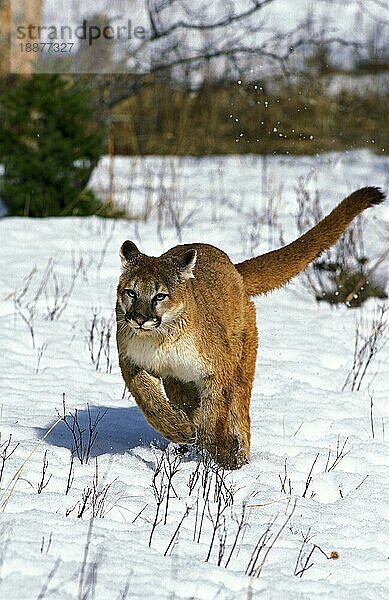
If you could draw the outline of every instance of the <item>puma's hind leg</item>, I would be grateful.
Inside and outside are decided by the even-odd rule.
[[[238,467],[248,462],[250,458],[250,401],[255,370],[258,341],[255,316],[255,309],[251,301],[247,311],[247,325],[243,351],[240,362],[237,366],[236,380],[236,385],[232,398],[228,419],[228,435],[236,441]]]
[[[210,420],[201,423],[199,430],[201,434],[198,440],[201,446],[208,450],[216,462],[226,469],[237,469],[250,461],[250,415],[249,410],[254,368],[249,368],[255,361],[255,357],[248,358],[239,368],[236,381],[223,390],[223,397],[229,400],[229,409],[226,415],[219,414],[213,428],[209,427]],[[251,353],[255,347],[251,346]]]
[[[216,462],[226,469],[237,469],[249,462],[250,452],[250,436],[249,397],[250,385],[245,388],[240,381],[236,381],[220,390],[217,415],[202,414],[198,431],[197,445],[201,448],[206,448]],[[230,407],[225,411],[220,411],[220,402],[222,398]]]

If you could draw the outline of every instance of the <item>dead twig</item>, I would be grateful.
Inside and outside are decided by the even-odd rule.
[[[331,447],[329,450],[325,468],[325,472],[329,472],[335,469],[339,463],[344,457],[348,455],[350,451],[344,452],[345,448],[348,441],[348,437],[346,437],[341,447],[340,446],[340,437],[338,434],[337,439],[336,447],[335,456],[330,464],[332,453]]]
[[[48,460],[47,459],[47,449],[44,454],[43,460],[42,473],[41,479],[38,485],[38,494],[41,494],[44,488],[45,489],[46,488],[52,476],[52,474],[51,474],[47,477]]]
[[[359,391],[368,369],[376,355],[384,346],[387,340],[385,335],[388,327],[386,318],[388,307],[384,305],[378,307],[370,323],[361,318],[357,321],[356,327],[354,348],[353,363],[351,368],[342,387],[342,391],[349,387],[351,391]]]
[[[313,478],[312,475],[313,469],[320,455],[318,452],[312,464],[306,480],[304,492],[303,491],[302,497],[305,498]]]

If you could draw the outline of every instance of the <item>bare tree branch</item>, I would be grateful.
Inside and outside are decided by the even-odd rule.
[[[150,19],[152,24],[152,28],[154,32],[154,36],[150,38],[151,41],[165,37],[178,30],[183,29],[201,31],[213,30],[227,27],[234,23],[239,22],[252,15],[263,8],[266,5],[275,1],[273,0],[262,0],[262,2],[256,1],[253,2],[253,6],[249,9],[240,13],[232,14],[229,12],[227,16],[220,20],[210,23],[191,23],[180,20],[170,27],[162,31],[158,31],[152,11],[150,11]]]

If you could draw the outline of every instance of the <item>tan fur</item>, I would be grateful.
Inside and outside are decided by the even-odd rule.
[[[238,468],[250,459],[250,425],[249,408],[257,351],[257,333],[254,306],[249,296],[268,292],[283,285],[335,242],[353,218],[367,207],[380,203],[385,198],[377,188],[362,188],[347,198],[318,225],[294,242],[278,250],[234,265],[225,253],[211,245],[197,244],[176,246],[158,258],[141,254],[133,242],[126,241],[121,248],[123,271],[119,281],[116,310],[117,318],[117,339],[120,367],[126,384],[149,423],[170,441],[195,444],[208,450],[217,462],[227,468]]]

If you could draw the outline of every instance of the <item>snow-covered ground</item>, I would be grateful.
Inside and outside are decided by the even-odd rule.
[[[352,190],[366,184],[387,188],[387,159],[364,152],[307,158],[234,156],[208,159],[116,158],[113,167],[115,198],[128,204],[134,213],[149,215],[148,221],[104,221],[97,218],[36,220],[8,218],[0,220],[2,247],[0,258],[1,303],[0,448],[0,599],[7,600],[96,598],[103,599],[137,598],[223,600],[248,598],[285,599],[307,598],[382,599],[389,597],[389,457],[388,354],[384,347],[371,363],[359,391],[341,390],[353,363],[356,318],[362,314],[368,324],[376,312],[377,301],[369,300],[360,311],[317,304],[299,279],[284,289],[256,300],[260,345],[252,403],[252,460],[238,472],[222,474],[201,463],[195,453],[179,456],[146,424],[133,400],[123,393],[114,340],[113,306],[120,265],[118,250],[124,239],[131,238],[147,253],[158,254],[177,242],[206,241],[225,249],[234,261],[277,245],[281,229],[286,243],[296,235],[293,216],[296,211],[296,186],[300,177],[311,192],[318,188],[326,211]],[[387,245],[388,204],[366,212],[365,244],[369,257],[379,257]],[[94,187],[109,189],[109,160],[104,160],[93,177]],[[63,398],[69,426],[80,424],[81,433],[56,422],[63,411]],[[88,450],[89,418],[95,440]],[[277,225],[276,232],[266,225],[270,214]],[[162,502],[157,516],[156,501],[159,495]],[[169,489],[167,472],[174,471]]]

